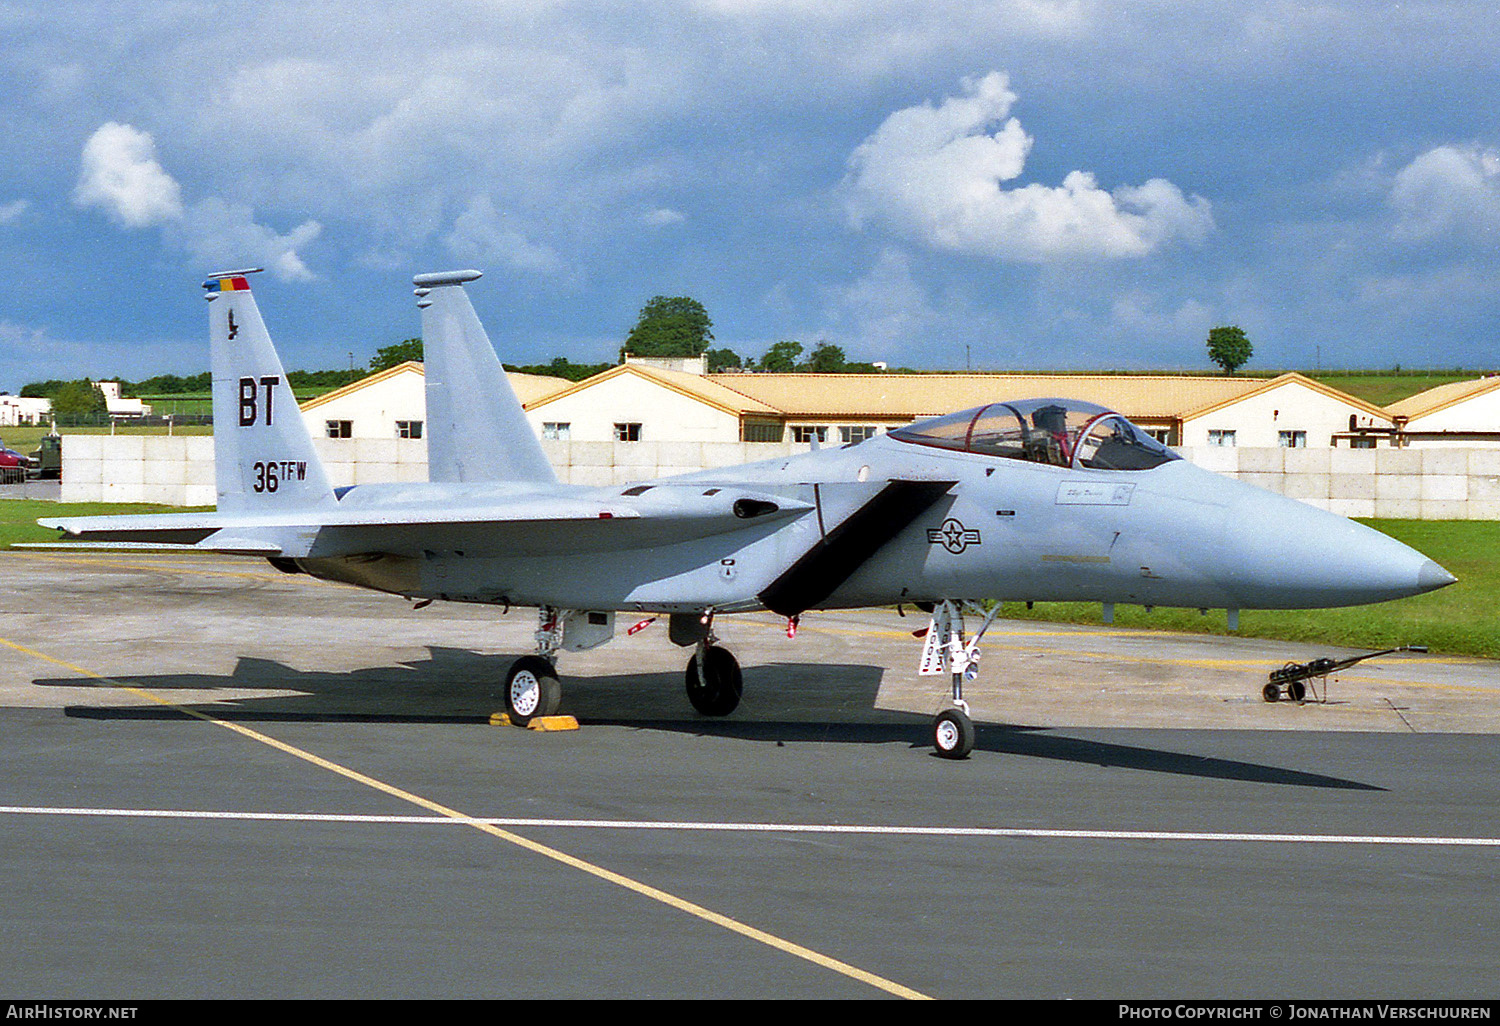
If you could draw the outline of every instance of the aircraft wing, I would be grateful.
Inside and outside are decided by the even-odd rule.
[[[62,530],[67,541],[191,546],[202,551],[297,558],[381,552],[415,556],[428,551],[461,552],[468,556],[564,554],[649,547],[779,522],[806,514],[815,507],[797,500],[738,489],[682,489],[654,488],[639,496],[590,497],[532,493],[480,503],[437,503],[343,508],[298,508],[281,512],[220,512],[40,519],[40,525]]]

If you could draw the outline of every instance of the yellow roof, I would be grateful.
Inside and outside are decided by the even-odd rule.
[[[406,361],[304,402],[299,407],[305,411],[379,383],[403,373],[414,372],[425,377],[425,370],[422,362]],[[566,388],[570,383],[564,378],[507,371],[507,376],[520,402],[524,405]]]
[[[624,375],[633,375],[644,378],[684,395],[697,399],[733,415],[753,415],[782,416],[780,410],[726,386],[721,383],[724,376],[704,376],[686,372],[665,369],[638,364],[626,364],[617,366],[527,404],[527,409],[531,410],[574,394],[581,390]]]
[[[1201,375],[979,374],[871,374],[751,373],[700,375],[630,363],[613,368],[527,404],[532,410],[624,374],[636,375],[735,415],[796,420],[868,420],[902,422],[1009,399],[1059,397],[1095,403],[1142,421],[1175,421],[1201,415],[1255,394],[1293,382],[1335,398],[1384,419],[1384,410],[1297,373],[1286,373],[1271,379]]]
[[[787,417],[905,419],[950,412],[1001,400],[1057,396],[1091,402],[1140,419],[1172,419],[1197,408],[1238,398],[1265,385],[1265,379],[1205,376],[1041,374],[857,374],[755,374],[713,375],[710,379],[780,411]]]
[[[1424,416],[1500,387],[1500,375],[1447,383],[1424,391],[1391,404],[1386,409],[1389,414],[1413,419]]]

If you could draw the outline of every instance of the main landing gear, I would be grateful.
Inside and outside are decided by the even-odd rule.
[[[946,673],[950,676],[952,689],[951,705],[937,714],[933,721],[934,748],[937,755],[950,759],[964,759],[971,753],[977,736],[968,707],[962,696],[963,682],[977,678],[979,666],[979,642],[1002,608],[998,603],[987,613],[977,604],[944,600],[934,606],[919,670],[920,675],[929,676]],[[982,625],[972,638],[966,638],[964,616],[966,607],[972,614],[984,616]]]
[[[544,607],[538,610],[539,627],[534,636],[537,643],[537,654],[517,659],[507,671],[504,688],[506,711],[511,723],[525,727],[532,719],[556,715],[561,703],[562,691],[555,667],[556,654],[561,642],[561,626],[559,610]]]
[[[684,672],[687,695],[693,707],[704,716],[723,717],[736,710],[743,692],[742,672],[736,658],[718,643],[712,629],[712,610],[701,614],[672,614],[671,641],[682,646],[697,646]],[[534,720],[556,715],[561,705],[562,690],[556,669],[557,653],[563,648],[566,611],[544,606],[538,610],[535,654],[520,658],[510,665],[504,680],[505,709],[510,723],[524,727]]]
[[[726,649],[719,646],[712,628],[712,612],[707,612],[699,621],[702,630],[691,632],[697,635],[695,653],[688,662],[685,673],[685,684],[689,701],[700,714],[715,717],[728,715],[738,707],[743,690],[743,681],[740,667],[734,656]],[[686,626],[680,620],[672,626],[680,631]]]

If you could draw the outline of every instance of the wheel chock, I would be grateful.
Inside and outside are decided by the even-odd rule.
[[[570,715],[553,715],[555,716],[536,717],[526,724],[526,729],[537,731],[562,731],[579,730],[580,726],[576,718]],[[507,726],[512,725],[510,718],[507,713],[501,712],[492,713],[488,723],[493,726]]]

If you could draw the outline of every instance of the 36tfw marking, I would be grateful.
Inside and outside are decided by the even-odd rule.
[[[1013,839],[1299,844],[1375,845],[1380,846],[1500,847],[1500,837],[1290,833],[1254,833],[1044,828],[969,827],[681,821],[599,820],[527,817],[472,817],[189,810],[0,806],[0,814],[198,820],[223,820],[436,826],[473,826],[749,833],[831,834]]]
[[[276,492],[281,482],[302,481],[306,479],[307,462],[301,461],[284,460],[259,462],[253,464],[254,481],[252,486],[255,492]]]

